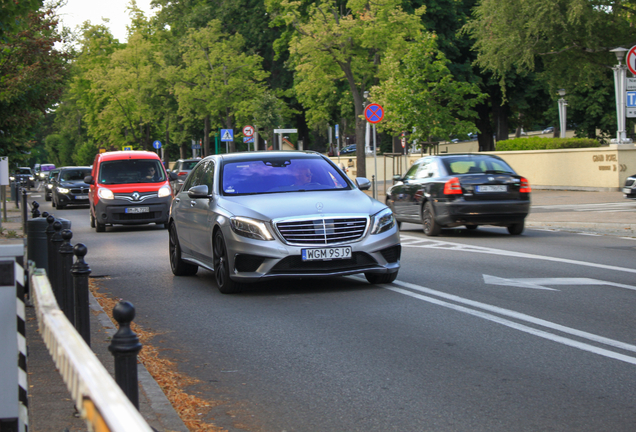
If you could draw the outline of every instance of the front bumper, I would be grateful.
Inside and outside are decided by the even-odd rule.
[[[500,201],[469,201],[462,199],[452,201],[440,201],[434,204],[436,212],[435,219],[439,224],[449,227],[470,224],[497,225],[503,226],[523,222],[530,209],[530,200]]]
[[[228,249],[233,254],[229,258],[231,267],[233,271],[231,278],[238,282],[255,282],[266,279],[297,278],[318,278],[340,276],[362,273],[375,273],[379,274],[394,273],[398,271],[400,267],[401,246],[398,228],[395,226],[387,232],[375,235],[367,235],[362,241],[342,245],[352,247],[352,255],[351,259],[317,261],[302,261],[302,249],[313,249],[317,246],[306,247],[292,246],[283,243],[277,238],[272,241],[261,241],[248,239],[237,235],[231,231],[224,232]]]
[[[147,200],[142,203],[137,203],[117,204],[108,202],[105,200],[100,200],[95,207],[95,217],[98,222],[102,224],[117,225],[134,225],[154,223],[159,224],[164,224],[168,222],[169,216],[169,211],[172,197],[165,197],[163,198],[155,198],[151,200]],[[137,213],[133,213],[131,209],[147,207],[149,212]]]

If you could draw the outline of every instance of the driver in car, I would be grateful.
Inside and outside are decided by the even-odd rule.
[[[295,179],[294,186],[303,186],[308,184],[312,182],[312,173],[309,166],[305,163],[301,163],[294,166],[293,172]]]

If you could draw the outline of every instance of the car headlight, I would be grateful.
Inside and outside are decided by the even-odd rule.
[[[230,224],[231,228],[236,234],[250,238],[260,240],[273,240],[273,237],[263,222],[249,218],[239,217],[230,217]]]
[[[395,222],[392,211],[388,208],[386,208],[379,212],[372,217],[372,225],[371,234],[378,234],[386,231],[390,229],[394,226]]]
[[[53,185],[51,184],[47,184],[47,188],[50,189],[54,188],[53,187]]]
[[[108,200],[110,199],[114,199],[114,195],[112,191],[110,189],[104,188],[99,188],[98,193],[99,198]]]
[[[166,185],[161,187],[158,192],[158,196],[159,198],[166,197],[171,195],[171,191],[170,187]]]
[[[14,176],[10,176],[10,181],[14,181],[15,179],[15,177]]]
[[[57,189],[58,193],[64,194],[68,194],[70,191],[69,189],[61,187],[58,187]]]
[[[34,177],[32,175],[31,177],[30,175],[29,180],[34,181]]]

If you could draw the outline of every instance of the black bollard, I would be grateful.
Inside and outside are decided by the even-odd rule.
[[[31,212],[32,214],[32,218],[35,218],[40,217],[39,204],[37,201],[33,201],[32,204],[32,208]]]
[[[26,232],[26,225],[28,218],[27,194],[26,188],[23,188],[22,191],[21,197],[22,203],[21,201],[22,207],[22,228],[23,232]]]
[[[139,410],[138,392],[137,355],[142,346],[136,334],[131,330],[130,325],[135,316],[135,309],[131,302],[121,301],[113,308],[113,318],[119,323],[119,328],[117,332],[113,337],[108,349],[114,355],[115,373],[115,380],[134,406]]]
[[[47,275],[50,283],[54,292],[55,292],[54,282],[55,266],[55,252],[53,246],[52,238],[55,231],[53,225],[56,219],[53,215],[48,215],[46,219],[48,225],[46,229],[47,245]]]
[[[75,303],[76,307],[75,314],[75,327],[89,347],[90,345],[90,320],[89,297],[89,276],[91,272],[90,268],[83,258],[87,253],[87,247],[83,244],[79,243],[74,246],[74,253],[76,257],[76,262],[72,265],[71,270],[73,277],[73,283],[75,295]]]
[[[53,274],[49,277],[58,305],[61,310],[65,311],[65,298],[63,294],[64,289],[62,284],[63,282],[62,267],[61,256],[59,252],[63,240],[61,235],[62,223],[57,219],[53,224],[54,232],[51,238],[51,240],[53,251],[53,266],[49,265],[49,271]]]
[[[73,235],[70,229],[64,229],[61,233],[62,243],[59,250],[61,267],[59,268],[61,276],[60,281],[61,296],[63,299],[63,305],[62,310],[69,321],[75,327],[75,294],[71,272],[71,268],[73,264],[73,247],[70,242]]]

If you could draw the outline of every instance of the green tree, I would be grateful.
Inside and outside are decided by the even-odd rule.
[[[379,130],[391,131],[395,136],[402,132],[412,132],[411,138],[423,142],[431,141],[431,136],[447,139],[455,135],[467,134],[474,129],[474,122],[470,120],[476,115],[473,109],[485,96],[480,93],[477,85],[456,80],[448,68],[448,61],[437,47],[435,35],[425,34],[416,39],[409,47],[407,54],[400,59],[391,55],[387,56],[381,67],[381,74],[386,77],[382,84],[373,88],[372,100],[381,104],[385,110],[385,118],[378,126]]]
[[[206,128],[204,135],[206,141],[205,154],[209,154],[209,134],[211,129],[220,126],[231,129],[238,124],[247,124],[253,117],[255,107],[253,102],[265,91],[264,79],[270,74],[262,69],[262,58],[257,55],[250,55],[243,52],[244,40],[240,34],[228,35],[222,31],[220,21],[214,19],[204,28],[189,30],[186,38],[182,40],[182,50],[183,66],[170,68],[169,72],[173,80],[175,93],[179,104],[179,114],[185,118],[194,117],[205,122]],[[230,145],[230,152],[237,151],[233,141]]]
[[[569,96],[568,116],[580,119],[578,132],[593,137],[597,126],[609,133],[611,116],[615,120],[611,68],[616,62],[615,56],[607,51],[618,46],[631,47],[635,40],[632,26],[636,3],[632,0],[531,0],[483,0],[475,8],[472,20],[464,28],[475,40],[475,48],[478,54],[477,64],[485,70],[493,73],[504,86],[510,72],[524,73],[538,71],[542,80],[546,82],[554,101],[558,88],[565,88]]]
[[[3,28],[0,42],[0,154],[11,157],[15,162],[25,163],[28,158],[28,152],[35,143],[35,134],[46,113],[58,100],[64,89],[68,75],[68,53],[55,49],[55,43],[60,41],[53,10],[47,9],[39,11],[33,11],[14,17],[13,25]]]
[[[298,99],[307,111],[307,118],[310,125],[327,119],[332,108],[327,95],[338,91],[336,82],[345,82],[349,91],[341,94],[351,97],[355,117],[357,150],[357,175],[366,176],[364,140],[365,133],[364,106],[364,92],[369,90],[378,81],[378,68],[386,52],[391,51],[397,56],[406,52],[408,42],[423,29],[419,17],[424,10],[419,10],[415,15],[404,13],[398,0],[388,0],[381,2],[370,2],[363,0],[352,0],[340,5],[333,0],[320,0],[306,5],[298,1],[280,0],[268,0],[268,10],[278,13],[278,18],[296,31],[289,41],[290,60],[295,70],[295,89]]]

